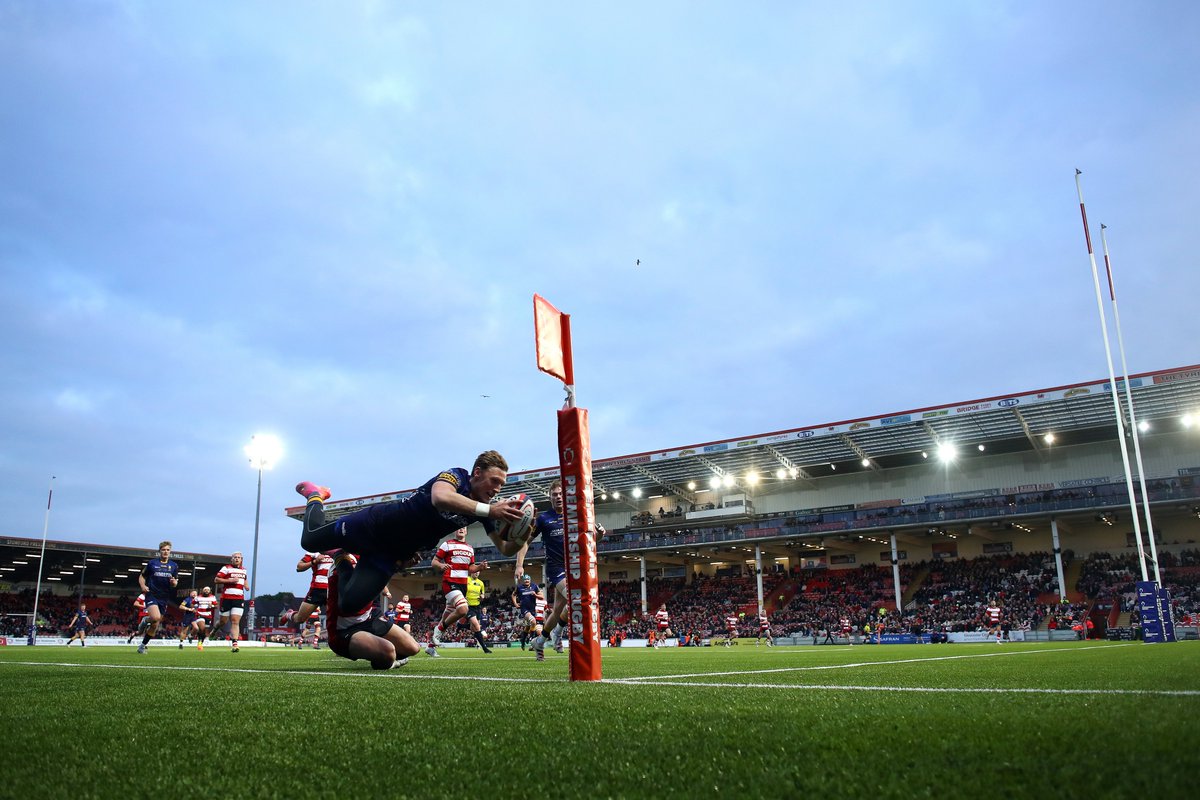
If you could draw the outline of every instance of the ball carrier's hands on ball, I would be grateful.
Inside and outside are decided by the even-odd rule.
[[[469,496],[464,496],[455,491],[448,483],[435,483],[432,489],[433,504],[438,510],[473,516],[498,522],[519,520],[522,516],[521,501],[515,497],[493,503],[491,501],[504,485],[504,479],[500,480],[498,485],[492,480],[482,477],[477,487],[474,474],[471,481],[471,490]],[[502,539],[496,531],[488,531],[487,534],[495,546],[506,556],[515,555],[521,548],[521,544]]]

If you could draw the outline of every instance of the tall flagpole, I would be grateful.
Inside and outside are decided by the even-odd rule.
[[[1126,401],[1142,500],[1155,582],[1161,584],[1161,579],[1156,548],[1149,497],[1145,480],[1145,474],[1140,447],[1140,436],[1132,397],[1129,371],[1127,366],[1118,306],[1116,299],[1109,250],[1106,239],[1106,225],[1101,224],[1102,249],[1106,268],[1111,304],[1113,311],[1125,387]],[[1136,505],[1132,510],[1136,518]]]
[[[1087,247],[1091,268],[1110,380],[1111,392],[1113,400],[1129,499],[1131,504],[1135,537],[1143,581],[1149,581],[1141,535],[1140,522],[1136,507],[1128,449],[1125,439],[1124,417],[1117,388],[1112,356],[1098,273],[1098,269],[1090,237],[1080,179],[1081,171],[1076,168],[1075,177]]]
[[[37,627],[37,616],[41,583],[48,532],[48,526],[52,501],[54,475],[50,479],[47,505],[45,514],[43,535],[40,555],[33,613],[33,617],[30,624],[28,646],[36,645]]]

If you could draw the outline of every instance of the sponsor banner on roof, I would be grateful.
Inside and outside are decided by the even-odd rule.
[[[1110,476],[1104,476],[1098,477],[1063,481],[1058,483],[1058,488],[1075,488],[1091,486],[1114,482]]]
[[[892,425],[910,422],[912,419],[912,414],[905,414],[901,415],[898,415],[882,418],[879,423],[884,426]]]
[[[1179,381],[1185,381],[1200,380],[1200,370],[1194,369],[1189,369],[1153,376],[1153,383],[1158,384]]]

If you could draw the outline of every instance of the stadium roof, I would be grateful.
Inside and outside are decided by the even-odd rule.
[[[57,582],[78,587],[82,581],[88,586],[106,586],[136,594],[140,592],[137,576],[148,560],[157,556],[157,549],[136,548],[73,542],[47,541],[41,575],[44,584]],[[41,539],[0,537],[0,584],[31,584],[37,582],[42,545]],[[228,562],[228,556],[174,551],[171,557],[180,564],[180,586],[190,588],[194,579],[195,586],[211,585],[211,576]]]
[[[630,497],[637,488],[649,499],[658,495],[705,502],[712,475],[731,476],[735,485],[722,492],[748,489],[756,496],[786,489],[799,480],[812,484],[822,477],[916,465],[933,458],[940,443],[954,443],[963,459],[1012,452],[1042,452],[1049,446],[1043,437],[1054,434],[1053,448],[1116,439],[1116,419],[1108,380],[999,395],[998,396],[674,448],[593,460],[593,481],[600,511],[617,502],[623,509],[643,505]],[[1200,415],[1200,364],[1130,376],[1136,418],[1153,426],[1178,425],[1188,415]],[[527,493],[536,501],[548,501],[548,486],[559,474],[558,467],[510,473],[506,491]],[[327,502],[325,511],[331,519],[367,505],[401,499],[412,489],[376,495]],[[303,506],[287,508],[288,516],[301,517]],[[1117,383],[1124,402],[1124,380]],[[752,473],[758,476],[758,483],[750,484]]]

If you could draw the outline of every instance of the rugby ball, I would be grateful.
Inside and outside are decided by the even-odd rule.
[[[502,539],[519,544],[524,544],[529,538],[533,531],[536,512],[534,504],[524,493],[515,495],[508,500],[520,500],[521,517],[516,520],[502,520],[498,527],[498,534]]]

